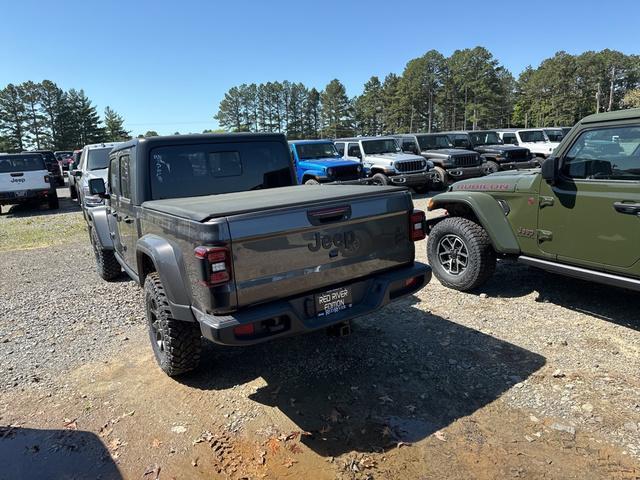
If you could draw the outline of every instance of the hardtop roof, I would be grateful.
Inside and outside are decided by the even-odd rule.
[[[144,145],[147,150],[157,146],[194,144],[211,143],[232,143],[240,141],[285,141],[285,134],[263,133],[248,133],[242,132],[239,133],[193,134],[162,136],[158,136],[143,138],[136,138],[120,144],[113,148],[113,152],[140,145]]]
[[[633,119],[637,118],[640,119],[640,108],[634,108],[632,109],[628,109],[606,112],[593,114],[586,117],[582,119],[579,123],[592,123],[623,120]]]
[[[352,142],[364,141],[375,140],[386,140],[390,139],[394,140],[394,136],[392,135],[387,135],[385,136],[370,136],[356,137],[338,138],[333,141],[335,142],[339,141]]]
[[[318,144],[329,143],[333,143],[333,141],[329,139],[301,139],[299,140],[290,140],[289,139],[288,144],[295,144],[299,145],[310,144]]]

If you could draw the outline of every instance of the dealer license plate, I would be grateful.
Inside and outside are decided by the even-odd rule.
[[[353,305],[351,287],[342,287],[337,289],[332,290],[319,294],[315,295],[316,312],[319,317],[334,314],[349,308]]]

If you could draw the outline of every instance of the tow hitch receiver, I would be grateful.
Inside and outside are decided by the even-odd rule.
[[[326,328],[328,336],[341,337],[346,336],[351,334],[351,326],[350,321],[344,321]]]

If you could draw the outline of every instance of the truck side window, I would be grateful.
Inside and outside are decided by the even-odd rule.
[[[116,155],[114,155],[110,158],[109,167],[109,186],[111,195],[120,196],[120,183],[118,163],[118,159]]]
[[[121,196],[127,199],[130,199],[130,158],[128,154],[120,156],[120,180]]]
[[[615,180],[640,180],[640,125],[632,126],[594,129],[583,132],[576,140],[563,159],[561,170],[563,175],[570,178],[594,180],[602,179]]]
[[[361,158],[360,148],[358,143],[349,143],[348,146],[347,152],[347,156]]]
[[[340,155],[340,156],[344,156],[345,146],[345,144],[340,142],[336,143],[335,144],[336,150],[337,150]]]
[[[504,133],[503,136],[503,142],[504,144],[508,144],[517,145],[518,143],[516,136],[514,133]]]
[[[402,142],[402,151],[405,152],[417,154],[419,151],[417,145],[413,140],[409,139],[403,139]]]

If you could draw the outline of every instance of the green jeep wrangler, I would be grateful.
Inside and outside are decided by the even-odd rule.
[[[427,254],[434,274],[445,286],[464,291],[472,290],[483,284],[494,272],[497,257],[512,257],[523,263],[553,272],[640,291],[640,108],[592,115],[579,122],[540,169],[498,172],[485,177],[461,181],[453,184],[448,191],[431,198],[428,210],[445,209],[448,215],[430,221]]]

